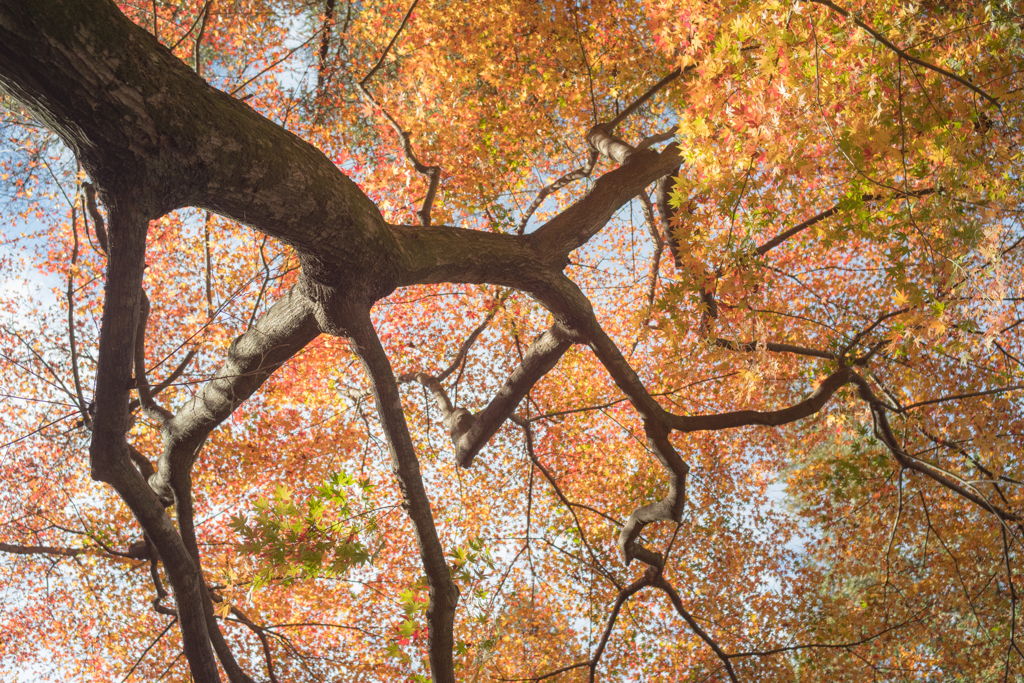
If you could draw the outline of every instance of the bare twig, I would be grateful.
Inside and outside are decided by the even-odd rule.
[[[795,235],[836,214],[840,211],[841,203],[832,207],[781,233],[756,249],[755,253],[763,255]],[[903,192],[898,195],[891,196],[872,194],[864,194],[860,199],[864,202],[871,202],[883,200],[913,197],[922,197],[935,193],[935,188],[922,188],[922,189]]]
[[[177,618],[175,617],[168,622],[167,624],[156,637],[143,651],[136,660],[133,665],[121,681],[123,683],[128,680],[151,649],[156,646],[159,642],[170,630],[177,622]]]

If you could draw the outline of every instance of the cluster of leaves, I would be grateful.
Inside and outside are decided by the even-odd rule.
[[[370,561],[372,554],[361,539],[373,536],[377,529],[372,513],[352,508],[348,488],[354,486],[361,491],[365,502],[375,486],[366,481],[358,481],[344,473],[338,473],[321,486],[306,501],[297,503],[287,485],[279,484],[270,498],[260,498],[255,503],[255,514],[250,518],[241,515],[233,516],[229,525],[240,537],[239,551],[244,554],[258,556],[260,568],[255,575],[254,588],[259,588],[271,581],[293,582],[298,579],[319,576],[345,576],[350,569]]]

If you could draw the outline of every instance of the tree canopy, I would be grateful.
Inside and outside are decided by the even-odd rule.
[[[1021,679],[1024,573],[1024,240],[1021,136],[1024,40],[1019,4],[1008,0],[498,0],[481,4],[444,0],[0,0],[0,187],[3,191],[0,311],[3,417],[0,427],[0,672],[66,680],[271,681],[1008,681]]]

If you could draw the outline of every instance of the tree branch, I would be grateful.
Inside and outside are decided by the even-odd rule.
[[[368,377],[391,455],[392,467],[403,496],[403,505],[414,527],[420,555],[428,582],[430,599],[427,610],[429,658],[432,678],[437,683],[455,683],[454,656],[454,618],[460,592],[452,579],[437,532],[418,462],[406,422],[396,381],[388,358],[370,321],[368,309],[360,310],[357,304],[351,304],[342,314],[351,346],[362,362]]]
[[[845,9],[828,0],[809,0],[815,3],[829,8],[845,18],[850,19],[858,26],[899,57],[913,63],[940,74],[966,87],[982,97],[998,108],[1001,106],[999,101],[962,77],[952,72],[914,57],[891,42],[882,34],[865,23]]]
[[[470,467],[476,455],[513,413],[521,401],[535,384],[553,368],[573,343],[573,335],[557,324],[537,338],[527,350],[520,364],[481,412],[462,420],[463,430],[454,437],[457,463],[462,467]]]

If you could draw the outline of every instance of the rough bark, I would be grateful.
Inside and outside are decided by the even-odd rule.
[[[670,433],[789,423],[817,412],[852,375],[841,368],[803,402],[774,412],[741,411],[712,416],[671,415],[653,398],[598,322],[587,298],[562,272],[572,251],[587,243],[620,208],[658,179],[677,172],[681,158],[674,145],[659,153],[643,145],[636,148],[610,134],[615,125],[593,128],[586,142],[620,166],[597,178],[588,194],[529,235],[505,235],[446,226],[389,226],[374,203],[320,151],[232,97],[213,88],[149,34],[122,15],[110,0],[0,0],[0,87],[31,110],[72,149],[93,180],[109,213],[109,262],[97,373],[96,408],[90,452],[93,477],[109,483],[132,510],[167,571],[174,592],[186,656],[196,681],[218,681],[218,659],[233,681],[249,680],[235,662],[214,620],[192,521],[191,472],[206,437],[283,365],[322,332],[347,338],[365,366],[430,589],[429,650],[433,680],[454,682],[453,625],[459,595],[446,562],[389,361],[367,314],[374,302],[403,286],[446,282],[502,285],[528,293],[552,313],[555,323],[533,345],[491,402],[478,414],[446,406],[458,463],[468,466],[525,397],[574,343],[588,344],[644,420],[649,446],[667,472],[669,492],[660,502],[636,510],[624,526],[619,544],[627,563],[635,557],[659,569],[664,559],[637,543],[642,526],[660,520],[680,520],[688,467],[670,443]],[[231,345],[221,370],[189,402],[173,413],[156,407],[144,375],[143,335],[147,309],[141,289],[148,221],[190,205],[236,220],[294,247],[302,264],[301,282]],[[136,369],[142,405],[161,423],[163,450],[155,468],[127,443]],[[674,257],[679,254],[668,227],[664,181],[657,199]],[[177,507],[178,529],[164,510],[172,500]],[[676,71],[643,97],[649,97],[682,72]]]

